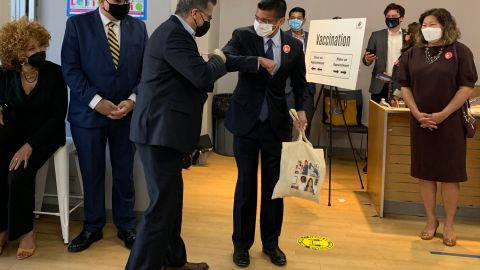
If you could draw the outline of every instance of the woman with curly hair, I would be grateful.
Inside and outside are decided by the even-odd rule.
[[[419,180],[420,192],[423,200],[427,221],[425,226],[420,235],[421,239],[428,240],[434,238],[439,223],[436,213],[436,202],[437,182],[441,182],[443,203],[445,218],[443,230],[443,243],[447,246],[453,246],[457,243],[454,228],[454,220],[459,199],[460,189],[459,182],[467,181],[466,166],[466,134],[462,116],[462,107],[470,96],[473,88],[478,78],[472,52],[467,46],[457,41],[460,36],[456,23],[449,11],[440,8],[428,10],[421,15],[419,21],[421,28],[415,40],[417,44],[408,51],[403,54],[400,64],[400,72],[399,79],[402,95],[412,114],[410,123],[411,133],[411,175]]]
[[[38,170],[60,146],[65,145],[65,119],[68,101],[66,84],[63,79],[60,66],[45,60],[45,49],[49,46],[50,35],[46,29],[38,23],[29,21],[25,16],[18,20],[7,23],[0,28],[0,60],[2,65],[0,71],[0,227],[0,254],[8,241],[19,239],[19,246],[17,252],[17,259],[25,259],[33,255],[36,247],[33,219],[35,184],[35,177]]]

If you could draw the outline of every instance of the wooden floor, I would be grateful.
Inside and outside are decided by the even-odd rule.
[[[424,225],[423,218],[410,216],[389,216],[382,219],[378,218],[366,193],[361,190],[353,162],[347,159],[337,158],[333,164],[333,178],[332,207],[327,206],[327,181],[325,181],[320,204],[292,198],[285,199],[285,214],[280,245],[287,255],[288,265],[282,268],[273,266],[261,252],[261,244],[257,226],[256,242],[250,251],[251,261],[250,269],[260,270],[279,269],[317,270],[358,269],[386,269],[391,270],[402,269],[480,269],[480,259],[440,255],[431,255],[431,251],[473,255],[480,256],[480,221],[458,220],[456,228],[459,240],[456,247],[450,248],[443,245],[439,237],[429,241],[423,241],[417,236]],[[236,168],[233,158],[214,155],[210,155],[208,167],[193,167],[184,173],[185,186],[183,236],[186,243],[190,261],[207,261],[213,270],[239,269],[232,263],[232,245],[231,241],[233,196],[236,177]],[[61,270],[65,269],[92,270],[123,269],[129,253],[116,237],[116,228],[110,224],[105,227],[103,240],[96,243],[88,250],[77,254],[68,253],[62,243],[58,218],[42,218],[38,222],[37,251],[33,257],[24,261],[15,260],[16,243],[11,243],[0,257],[0,270]],[[331,250],[316,251],[299,246],[296,241],[299,237],[312,235],[326,237],[335,243]],[[71,235],[75,236],[81,229],[81,222],[73,221],[71,225]]]

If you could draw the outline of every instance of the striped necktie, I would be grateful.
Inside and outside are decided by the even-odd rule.
[[[108,32],[107,37],[108,35],[108,41],[113,61],[114,65],[117,70],[118,66],[120,55],[120,49],[119,42],[117,36],[117,35],[114,30],[114,28],[116,24],[112,22],[107,23],[108,28]]]

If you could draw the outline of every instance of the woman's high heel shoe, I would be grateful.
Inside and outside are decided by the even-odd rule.
[[[17,250],[16,258],[19,260],[23,260],[28,258],[32,256],[34,256],[33,255],[35,251],[36,247],[35,246],[32,248],[20,248],[20,246]]]
[[[456,245],[456,238],[443,238],[443,243],[445,246],[452,247]]]
[[[437,220],[437,224],[435,229],[432,235],[429,231],[423,230],[420,234],[420,238],[423,240],[430,240],[434,238],[436,234],[437,230],[439,226],[439,222]]]

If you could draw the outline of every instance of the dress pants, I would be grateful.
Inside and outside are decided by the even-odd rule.
[[[102,231],[106,221],[105,204],[105,180],[106,146],[107,140],[109,145],[113,181],[112,188],[112,201],[113,221],[119,230],[129,230],[135,228],[136,223],[134,212],[135,195],[133,177],[134,146],[129,139],[130,125],[130,116],[119,120],[110,120],[106,126],[95,128],[85,128],[71,125],[72,136],[78,153],[80,167],[83,180],[84,192],[84,211],[85,215],[84,228],[90,232],[97,232]]]
[[[234,228],[232,237],[233,243],[235,248],[244,249],[248,249],[254,244],[257,202],[257,176],[259,157],[259,152],[261,156],[261,195],[260,226],[262,245],[266,248],[272,248],[278,245],[278,241],[281,231],[283,216],[283,199],[271,199],[272,194],[279,177],[282,141],[275,136],[268,119],[263,123],[259,121],[247,136],[234,136],[234,153],[238,170],[238,177],[235,192],[233,215]]]
[[[26,169],[23,162],[18,169],[13,171],[9,171],[9,164],[14,155],[25,143],[24,135],[16,133],[7,142],[3,141],[0,145],[0,232],[8,231],[8,239],[12,241],[17,239],[24,234],[31,231],[33,228],[35,196],[35,178],[37,172],[49,158],[53,155],[57,148],[46,144],[33,149],[32,154],[29,159]],[[5,126],[0,126],[0,134],[5,130]]]
[[[136,239],[126,266],[126,270],[151,270],[156,269],[160,270],[162,266],[179,267],[184,265],[187,261],[186,251],[184,243],[181,237],[182,211],[183,203],[182,155],[182,153],[176,150],[167,147],[136,144],[137,149],[143,164],[150,203],[140,223]]]
[[[376,102],[379,103],[383,97],[388,103],[388,99],[389,89],[390,83],[385,83],[380,93],[376,94],[371,93],[371,99]]]

